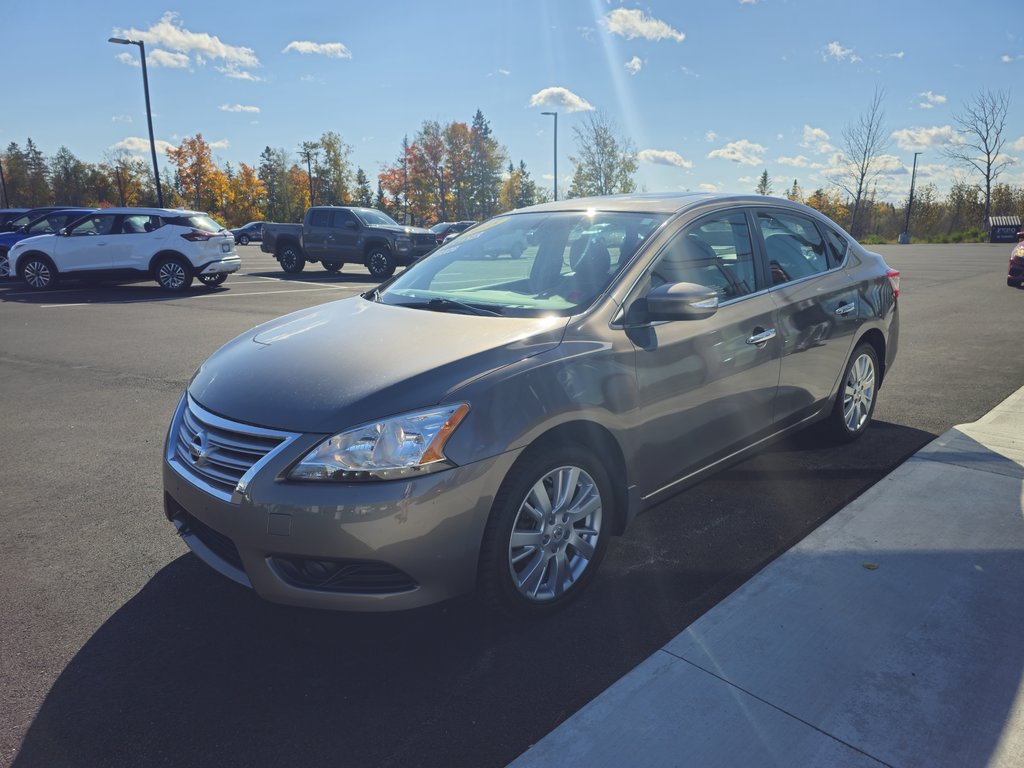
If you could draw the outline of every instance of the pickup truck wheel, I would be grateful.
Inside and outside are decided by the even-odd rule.
[[[177,257],[168,257],[161,260],[157,265],[155,271],[156,280],[162,289],[173,292],[182,292],[191,286],[194,275],[191,266],[182,259]]]
[[[325,270],[331,273],[337,273],[342,268],[343,264],[342,262],[327,261],[323,261],[322,264]]]
[[[277,257],[285,273],[292,274],[296,274],[302,271],[306,262],[304,257],[298,247],[294,245],[285,245],[278,253]]]
[[[390,252],[385,246],[375,246],[367,253],[366,260],[366,265],[371,275],[375,278],[380,280],[384,280],[392,276],[396,270],[396,265]]]

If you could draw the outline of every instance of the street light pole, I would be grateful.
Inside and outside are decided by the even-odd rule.
[[[557,166],[557,146],[558,124],[558,111],[545,111],[540,114],[553,116],[554,120],[554,161],[553,165],[554,179],[554,201],[558,201],[558,192],[557,185],[558,181]]]
[[[107,42],[125,45],[135,45],[139,47],[141,59],[147,119],[155,183],[158,201],[158,207],[164,208],[162,193],[153,128],[146,59],[144,41],[138,41],[122,38],[110,37]]]
[[[912,177],[906,215],[904,231],[899,239],[901,244],[909,244],[910,240],[909,229],[909,224],[911,213],[916,175],[917,159],[922,152],[914,152]]]

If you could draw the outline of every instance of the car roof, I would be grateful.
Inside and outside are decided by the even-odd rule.
[[[128,215],[152,215],[168,217],[173,216],[204,215],[208,215],[203,211],[199,211],[184,209],[176,209],[149,207],[114,207],[110,208],[102,209],[102,213]]]
[[[594,210],[673,214],[713,203],[745,205],[774,205],[812,211],[810,208],[786,199],[753,194],[740,194],[689,192],[685,193],[653,193],[629,194],[575,198],[544,203],[519,210],[512,213]]]

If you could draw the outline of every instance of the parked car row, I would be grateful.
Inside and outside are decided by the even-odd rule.
[[[130,280],[153,278],[165,290],[178,292],[187,289],[195,279],[210,287],[221,285],[229,274],[238,270],[241,265],[231,233],[203,212],[154,208],[111,208],[102,210],[80,209],[58,209],[21,226],[5,254],[6,275],[21,279],[31,290],[43,290],[53,287],[62,279],[91,278]]]

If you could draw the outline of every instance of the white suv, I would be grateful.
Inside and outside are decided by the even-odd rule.
[[[14,245],[9,252],[9,276],[21,278],[30,289],[43,290],[54,286],[61,277],[94,277],[132,280],[151,276],[167,291],[185,291],[196,277],[207,286],[218,286],[241,265],[231,233],[203,212],[152,208],[111,208],[83,217],[58,233],[27,238]]]

